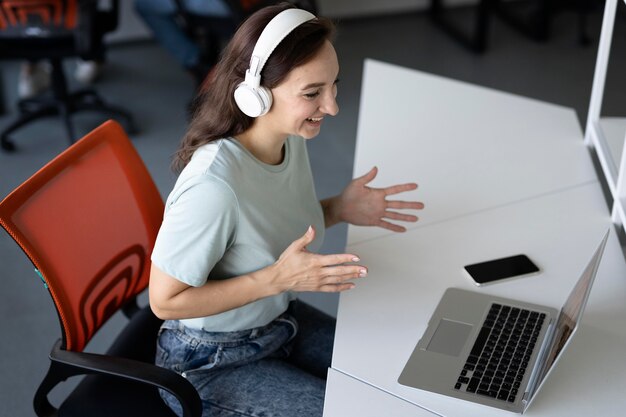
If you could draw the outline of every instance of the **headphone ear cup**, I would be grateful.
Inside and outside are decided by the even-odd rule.
[[[272,103],[272,97],[270,91],[264,87],[255,88],[248,85],[243,81],[235,90],[234,95],[235,101],[240,110],[249,117],[258,117],[267,113]]]
[[[273,102],[273,98],[271,93],[270,90],[265,87],[261,86],[255,91],[257,92],[260,99],[263,103],[263,109],[259,116],[261,116],[265,114],[269,111],[271,107]]]

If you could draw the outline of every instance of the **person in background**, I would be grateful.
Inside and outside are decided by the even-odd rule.
[[[134,0],[134,6],[137,13],[150,29],[157,40],[193,78],[198,87],[210,69],[206,67],[206,63],[203,62],[201,49],[192,38],[188,36],[184,29],[177,21],[177,9],[174,0]],[[205,16],[226,17],[231,15],[230,9],[223,0],[182,0],[189,13]]]
[[[42,62],[34,62],[26,61],[21,64],[18,80],[18,97],[21,99],[31,98],[49,89],[51,81],[50,70],[49,64]],[[74,78],[80,83],[84,85],[92,85],[101,75],[103,68],[103,61],[89,60],[82,60],[78,59],[76,63],[74,74]]]
[[[21,64],[18,79],[18,97],[21,99],[31,98],[41,93],[50,87],[50,69],[48,64],[44,62],[36,62],[26,61]]]
[[[339,109],[336,101],[339,66],[333,43],[334,26],[331,21],[284,3],[258,10],[240,26],[205,84],[196,110],[172,164],[180,174],[166,202],[165,215],[153,248],[149,292],[150,308],[164,321],[157,340],[156,364],[182,374],[197,390],[203,403],[203,416],[229,416],[318,417],[322,415],[327,371],[331,363],[335,319],[297,299],[300,292],[336,292],[352,290],[368,272],[356,253],[319,254],[325,229],[343,221],[356,225],[381,227],[398,232],[407,230],[396,221],[416,222],[417,216],[402,211],[423,209],[422,202],[393,200],[393,195],[417,189],[415,182],[378,188],[368,186],[377,176],[376,168],[350,182],[339,195],[319,201],[316,194],[305,143],[318,135],[326,116],[335,116]],[[182,412],[178,401],[164,390],[160,395],[179,416]]]
[[[88,58],[77,58],[73,75],[75,80],[81,84],[87,86],[91,85],[99,79],[102,74],[104,68],[106,48],[103,40],[104,34],[114,29],[117,24],[117,9],[113,7],[110,0],[89,0],[86,7],[94,7],[98,13],[93,28],[92,41],[95,45]],[[18,98],[25,99],[33,97],[49,89],[51,82],[51,68],[47,62],[39,61],[24,61],[21,65],[18,77]]]

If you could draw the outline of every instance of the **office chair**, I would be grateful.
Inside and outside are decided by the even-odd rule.
[[[19,117],[0,132],[0,147],[6,151],[15,151],[15,146],[9,137],[12,132],[42,117],[59,116],[64,123],[70,143],[73,143],[76,137],[71,117],[74,113],[85,111],[104,112],[107,116],[121,119],[129,133],[134,133],[136,129],[131,115],[120,107],[109,105],[92,89],[83,89],[69,93],[62,62],[68,58],[92,59],[102,54],[102,43],[104,34],[116,28],[118,16],[118,0],[112,0],[110,10],[98,10],[97,0],[0,0],[0,59],[31,61],[47,61],[51,68],[51,91],[33,98],[23,99],[18,102]]]
[[[551,33],[552,23],[557,13],[565,10],[569,10],[575,12],[577,19],[578,31],[577,35],[579,44],[585,46],[591,42],[591,38],[588,32],[587,17],[597,7],[599,7],[599,0],[547,0],[529,1],[527,5],[521,4],[517,11],[515,7],[501,0],[494,1],[495,10],[499,17],[512,27],[531,39],[538,41],[547,41],[550,37]]]
[[[499,0],[479,0],[475,6],[474,20],[469,29],[451,17],[448,9],[452,9],[454,2],[443,0],[430,0],[429,13],[432,21],[465,47],[476,53],[484,53],[487,49],[488,43],[489,27],[492,15],[496,15],[506,23],[525,36],[535,41],[542,42],[547,41],[550,36],[552,22],[557,12],[568,9],[576,12],[578,23],[578,41],[582,46],[587,45],[592,41],[588,33],[587,16],[598,6],[599,0],[531,0],[514,2]]]
[[[278,3],[280,0],[224,0],[230,11],[230,16],[222,17],[205,16],[192,13],[185,6],[184,0],[175,0],[178,20],[190,38],[195,40],[200,47],[202,66],[207,73],[216,63],[223,48],[233,35],[240,24],[253,13],[263,7]],[[290,2],[298,7],[309,11],[313,14],[317,14],[316,0],[291,0]]]
[[[163,205],[162,199],[145,166],[120,125],[109,120],[69,147],[12,192],[0,204],[0,223],[30,259],[52,298],[60,321],[62,337],[53,345],[50,355],[50,366],[34,397],[34,410],[39,417],[50,416],[129,416],[172,417],[176,416],[161,399],[158,388],[171,392],[181,402],[185,417],[199,417],[203,410],[196,390],[186,379],[172,371],[154,365],[157,335],[161,321],[153,315],[149,307],[139,308],[137,297],[148,285],[151,251],[162,219]],[[97,331],[119,310],[130,319],[105,354],[86,353],[84,349]],[[48,394],[59,383],[75,375],[86,375],[57,409],[49,403]]]

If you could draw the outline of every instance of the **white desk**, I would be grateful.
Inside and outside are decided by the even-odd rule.
[[[415,229],[405,234],[390,236],[351,245],[348,250],[358,254],[370,270],[369,276],[361,281],[354,290],[341,294],[332,367],[393,395],[445,416],[498,416],[511,414],[498,410],[481,407],[402,386],[396,381],[414,347],[426,328],[428,320],[445,288],[458,287],[560,307],[610,223],[602,194],[595,183],[565,191]],[[556,416],[591,415],[587,413],[576,414],[571,411],[593,408],[598,415],[610,415],[615,398],[622,398],[626,373],[626,269],[616,237],[612,235],[604,256],[583,322],[570,349],[530,409],[529,414]],[[477,289],[462,273],[461,266],[472,261],[519,253],[527,253],[544,271],[538,275]],[[578,394],[584,392],[581,381],[575,381],[577,377],[586,377],[594,384],[593,401]],[[590,363],[603,364],[598,370],[591,369]],[[589,360],[580,359],[585,352],[591,355]],[[578,363],[583,365],[580,371],[574,366]],[[609,340],[616,343],[609,347]]]
[[[397,379],[414,347],[426,328],[428,320],[445,289],[452,286],[549,305],[559,308],[581,273],[607,228],[612,227],[609,213],[580,133],[559,117],[568,113],[565,109],[428,76],[412,71],[370,62],[366,71],[355,171],[372,163],[377,153],[382,172],[389,172],[380,183],[394,183],[417,171],[422,188],[415,194],[432,209],[423,212],[421,223],[404,234],[379,233],[350,227],[348,250],[358,254],[369,269],[369,276],[359,281],[356,289],[341,294],[332,367],[327,385],[325,417],[426,415],[426,409],[443,416],[510,416],[510,413],[402,386]],[[558,416],[621,415],[626,406],[623,380],[626,374],[626,265],[616,237],[612,230],[582,324],[571,345],[528,411],[529,416]],[[491,149],[467,148],[461,153],[451,143],[443,146],[444,136],[433,146],[442,156],[428,158],[431,148],[422,144],[419,164],[410,162],[409,153],[392,148],[386,150],[370,134],[376,124],[393,124],[406,115],[396,114],[364,122],[372,113],[372,107],[381,108],[370,97],[378,84],[396,81],[405,72],[403,95],[409,94],[410,74],[423,82],[412,91],[430,91],[430,96],[439,96],[437,90],[425,87],[429,78],[452,96],[456,88],[474,91],[473,103],[480,103],[481,95],[499,98],[498,106],[510,108],[506,102],[528,104],[527,111],[539,117],[541,111],[553,111],[552,120],[561,130],[546,120],[542,128],[554,131],[539,144],[532,139],[542,135],[527,128],[530,139],[525,141],[521,136],[502,135],[492,125]],[[461,267],[467,263],[519,253],[527,253],[544,270],[541,274],[477,289],[463,274]],[[490,161],[488,169],[454,171],[451,178],[445,177],[446,169],[460,165],[469,169],[475,160]],[[350,408],[359,398],[378,398],[384,406],[384,413],[373,407]],[[437,119],[440,109],[432,105],[423,119]],[[591,392],[583,396],[585,381],[591,382]],[[526,113],[518,113],[517,118],[526,119]],[[450,149],[444,156],[442,148],[446,146]],[[481,143],[491,142],[482,136]]]
[[[431,412],[420,408],[411,403],[389,394],[377,388],[373,387],[331,368],[328,374],[327,385],[332,386],[333,390],[327,390],[325,401],[325,415],[346,416],[409,417],[434,417]]]
[[[462,215],[544,194],[597,179],[582,139],[582,132],[575,113],[572,109],[546,103],[375,61],[367,60],[364,71],[355,156],[354,176],[362,175],[375,165],[381,169],[374,185],[387,185],[399,182],[418,182],[419,190],[406,195],[425,202],[426,208],[421,214],[420,226],[453,218]],[[347,241],[352,242],[392,233],[378,228],[349,228]]]

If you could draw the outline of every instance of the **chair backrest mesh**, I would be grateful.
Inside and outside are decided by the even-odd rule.
[[[0,0],[0,30],[5,30],[12,27],[20,28],[29,27],[54,27],[58,28],[71,29],[75,27],[77,23],[77,0]]]
[[[84,137],[54,159],[16,189],[0,203],[0,223],[21,247],[39,271],[47,285],[61,319],[65,348],[69,350],[81,351],[93,335],[109,317],[130,299],[146,288],[149,277],[150,254],[162,219],[163,207],[162,199],[145,166],[121,127],[116,122],[108,121]]]

